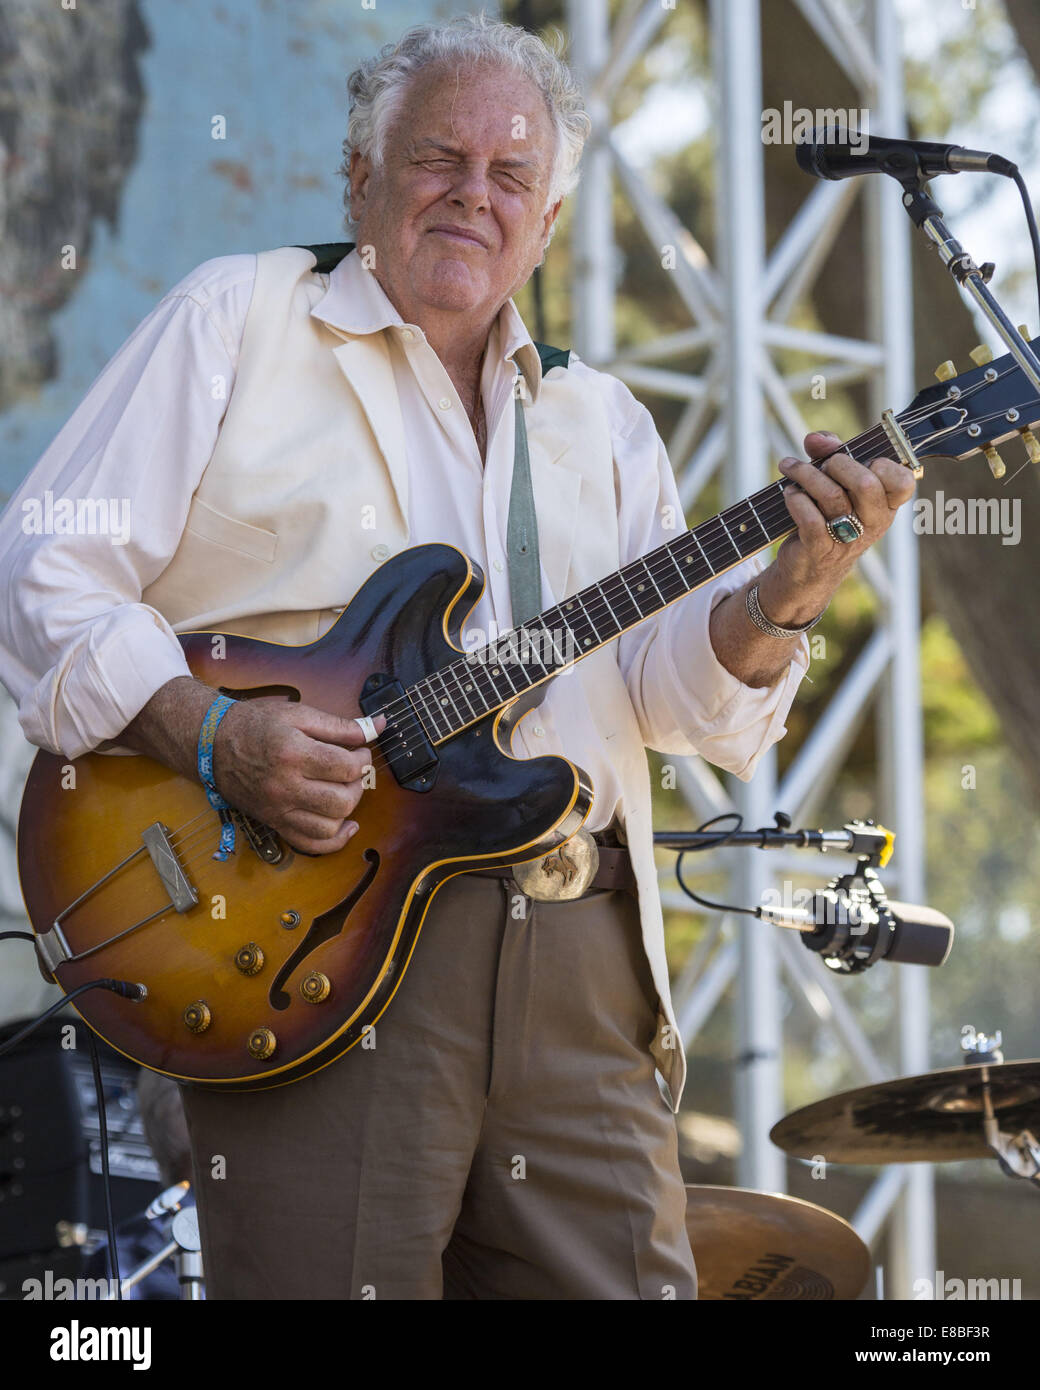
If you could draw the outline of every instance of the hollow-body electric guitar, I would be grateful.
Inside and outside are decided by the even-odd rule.
[[[322,857],[297,853],[269,828],[233,811],[238,849],[224,862],[214,858],[221,823],[200,786],[147,758],[88,754],[72,762],[41,751],[30,769],[21,807],[17,852],[23,893],[40,957],[66,994],[99,977],[145,986],[139,999],[98,987],[77,997],[76,1008],[108,1043],[146,1067],[202,1085],[253,1090],[295,1081],[330,1063],[359,1041],[387,1006],[404,975],[427,908],[440,885],[458,872],[538,859],[572,837],[589,813],[593,791],[584,772],[560,756],[515,759],[508,751],[512,730],[558,672],[794,530],[780,480],[554,606],[482,651],[463,654],[460,633],[484,586],[477,567],[450,545],[430,544],[403,551],[371,575],[331,629],[309,646],[283,646],[233,635],[190,633],[180,637],[194,677],[237,699],[279,695],[350,718],[386,714],[386,727],[373,744],[374,785],[363,794],[358,831],[341,851]],[[920,456],[969,457],[1021,433],[1032,457],[1040,452],[1029,428],[1040,421],[1040,402],[1010,355],[920,392],[908,410],[842,446],[863,463],[884,452],[918,471]]]

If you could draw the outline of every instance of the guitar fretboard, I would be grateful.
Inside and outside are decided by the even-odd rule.
[[[783,500],[784,479],[766,487],[547,610],[483,648],[468,654],[411,686],[406,693],[431,743],[437,744],[543,682],[796,529]],[[858,448],[870,457],[878,453],[878,431],[872,430],[839,447],[859,459]]]

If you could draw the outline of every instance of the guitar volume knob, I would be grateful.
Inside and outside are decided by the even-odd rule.
[[[256,943],[250,942],[239,948],[234,957],[235,966],[243,975],[252,976],[258,973],[262,969],[265,959],[263,950]]]
[[[202,1034],[211,1024],[211,1012],[206,1002],[200,999],[195,1001],[185,1008],[182,1016],[187,1029],[196,1034]]]
[[[331,992],[331,983],[328,977],[322,972],[312,972],[303,979],[300,985],[300,992],[305,1001],[312,1003],[320,1003],[327,999]]]
[[[248,1038],[247,1047],[250,1054],[258,1060],[265,1060],[274,1054],[277,1043],[276,1036],[270,1028],[260,1027],[252,1032]]]

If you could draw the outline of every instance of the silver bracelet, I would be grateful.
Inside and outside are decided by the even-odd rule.
[[[793,628],[780,627],[766,618],[761,609],[758,599],[758,584],[747,591],[746,606],[748,614],[753,623],[764,633],[777,638],[786,639],[798,636],[808,631],[821,621],[823,612],[809,622],[801,626]]]

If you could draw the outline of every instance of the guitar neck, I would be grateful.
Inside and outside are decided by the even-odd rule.
[[[787,480],[779,480],[569,597],[496,640],[420,680],[406,692],[432,742],[439,743],[598,650],[693,591],[796,530],[782,496]],[[877,428],[837,448],[864,462],[880,450]]]

